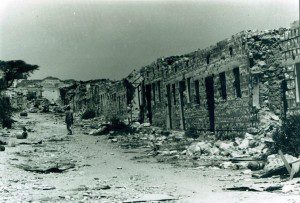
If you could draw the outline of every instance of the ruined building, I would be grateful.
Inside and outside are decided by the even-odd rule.
[[[145,111],[147,119],[155,125],[173,129],[193,129],[216,132],[222,134],[243,132],[250,128],[258,126],[259,120],[259,113],[261,109],[273,111],[276,114],[281,116],[285,114],[283,102],[282,82],[284,81],[284,76],[281,64],[281,41],[284,30],[273,30],[262,32],[245,31],[235,35],[230,39],[224,40],[209,48],[181,56],[162,58],[150,65],[142,69],[142,74],[145,80],[143,86],[145,96],[143,101],[146,107],[147,111]]]
[[[299,47],[300,41],[300,28],[299,23],[294,23],[291,29],[285,32],[283,41],[282,42],[282,63],[284,74],[284,82],[282,86],[284,93],[284,99],[283,97],[285,113],[289,114],[300,114],[300,91],[299,87],[300,83],[300,45]]]
[[[118,116],[123,119],[130,117],[141,122],[149,122],[153,125],[171,129],[193,129],[201,131],[210,131],[221,135],[242,133],[250,129],[258,128],[261,118],[266,112],[270,112],[275,119],[283,118],[288,114],[297,112],[299,108],[300,93],[298,83],[300,73],[299,44],[299,25],[290,29],[283,29],[263,31],[243,31],[210,47],[184,55],[159,58],[154,62],[132,73],[121,81],[116,81],[90,86],[91,90],[88,97],[91,104],[82,102],[85,108],[94,108],[98,116]],[[82,96],[79,85],[75,91],[75,103],[83,100],[86,95]]]

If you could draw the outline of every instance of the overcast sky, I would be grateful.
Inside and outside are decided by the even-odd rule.
[[[7,60],[22,59],[28,63],[40,65],[40,69],[31,78],[43,78],[50,75],[65,79],[73,78],[80,80],[96,79],[101,78],[119,79],[128,75],[132,70],[151,63],[159,57],[184,54],[206,47],[243,30],[256,29],[262,30],[283,27],[289,27],[291,22],[298,19],[299,0],[199,0],[189,1],[185,0],[179,1],[162,0],[144,1],[123,1],[113,0],[109,1],[83,0],[0,0],[0,60]]]

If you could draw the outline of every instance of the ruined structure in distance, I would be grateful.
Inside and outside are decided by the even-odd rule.
[[[295,23],[290,29],[283,29],[260,31],[243,31],[231,37],[205,49],[196,51],[185,55],[159,58],[151,64],[134,71],[122,80],[116,81],[104,79],[82,82],[78,82],[60,89],[60,96],[64,105],[70,104],[76,112],[82,112],[88,109],[95,111],[97,116],[103,116],[109,119],[113,117],[151,123],[152,125],[172,129],[210,131],[220,135],[245,133],[245,131],[257,128],[262,121],[261,117],[267,112],[274,115],[274,119],[283,118],[290,114],[298,113],[300,108],[300,92],[299,88],[300,76],[300,49],[299,45],[300,35],[299,24]]]

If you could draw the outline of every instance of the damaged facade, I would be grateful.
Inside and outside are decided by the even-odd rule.
[[[299,25],[295,28],[261,31],[243,31],[206,49],[193,52],[185,55],[160,58],[151,64],[133,72],[127,77],[122,80],[80,84],[67,92],[73,92],[73,101],[68,103],[73,104],[75,110],[92,109],[96,112],[97,116],[103,116],[107,118],[116,116],[121,118],[151,123],[152,125],[172,129],[207,131],[215,132],[221,136],[233,135],[243,133],[248,130],[257,128],[261,121],[261,116],[266,112],[270,112],[279,118],[285,117],[287,113],[297,113],[299,106],[300,94],[298,83],[300,72],[299,45]]]
[[[138,95],[134,92],[138,90],[139,83],[137,83],[137,79],[135,74],[131,75],[124,79],[119,81],[113,81],[106,79],[94,80],[82,82],[77,82],[73,85],[60,88],[60,93],[62,100],[65,105],[70,104],[76,113],[77,112],[82,113],[87,110],[91,110],[95,112],[96,116],[103,116],[108,119],[115,117],[122,119],[132,119],[131,117],[137,119],[139,110],[139,104],[135,105],[139,100],[134,97]]]
[[[299,23],[293,23],[292,28],[284,33],[284,39],[282,43],[282,50],[283,50],[282,54],[283,62],[282,62],[284,73],[284,77],[285,79],[283,85],[282,83],[282,88],[284,92],[284,97],[283,99],[284,103],[284,107],[288,115],[291,114],[300,114],[300,57],[300,49],[299,45],[300,39],[300,28]]]
[[[6,95],[11,99],[13,109],[22,110],[30,107],[30,101],[35,100],[46,100],[53,104],[61,104],[60,88],[67,86],[69,86],[76,81],[63,81],[57,78],[52,77],[48,77],[41,80],[30,80],[24,79],[15,81],[13,86],[9,88],[5,91]]]
[[[283,73],[281,65],[281,53],[280,48],[282,36],[284,30],[271,30],[273,31],[257,32],[247,31],[236,34],[230,39],[222,41],[204,50],[200,50],[186,55],[159,59],[154,63],[142,69],[142,73],[144,78],[144,85],[146,113],[146,118],[155,125],[173,129],[196,129],[202,131],[210,131],[219,133],[221,135],[240,133],[257,126],[259,122],[259,114],[262,109],[271,111],[280,116],[284,115],[283,95],[281,89],[283,79]]]

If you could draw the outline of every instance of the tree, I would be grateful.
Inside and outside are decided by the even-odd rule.
[[[12,124],[14,121],[11,117],[13,110],[11,106],[9,98],[2,95],[0,97],[0,122],[2,123],[2,127],[5,128],[5,127],[10,128],[12,127]]]
[[[40,67],[38,65],[34,65],[28,64],[21,60],[12,60],[10,61],[0,61],[0,70],[2,70],[4,74],[4,76],[5,88],[6,88],[10,87],[13,83],[15,79],[25,79],[36,70]]]
[[[2,127],[12,128],[11,127],[13,121],[11,118],[12,113],[12,109],[9,98],[3,94],[1,90],[5,90],[6,89],[12,85],[15,79],[25,79],[34,71],[38,69],[38,65],[32,65],[28,64],[21,60],[3,61],[0,60],[0,69],[3,73],[0,88],[0,122],[2,123]]]

